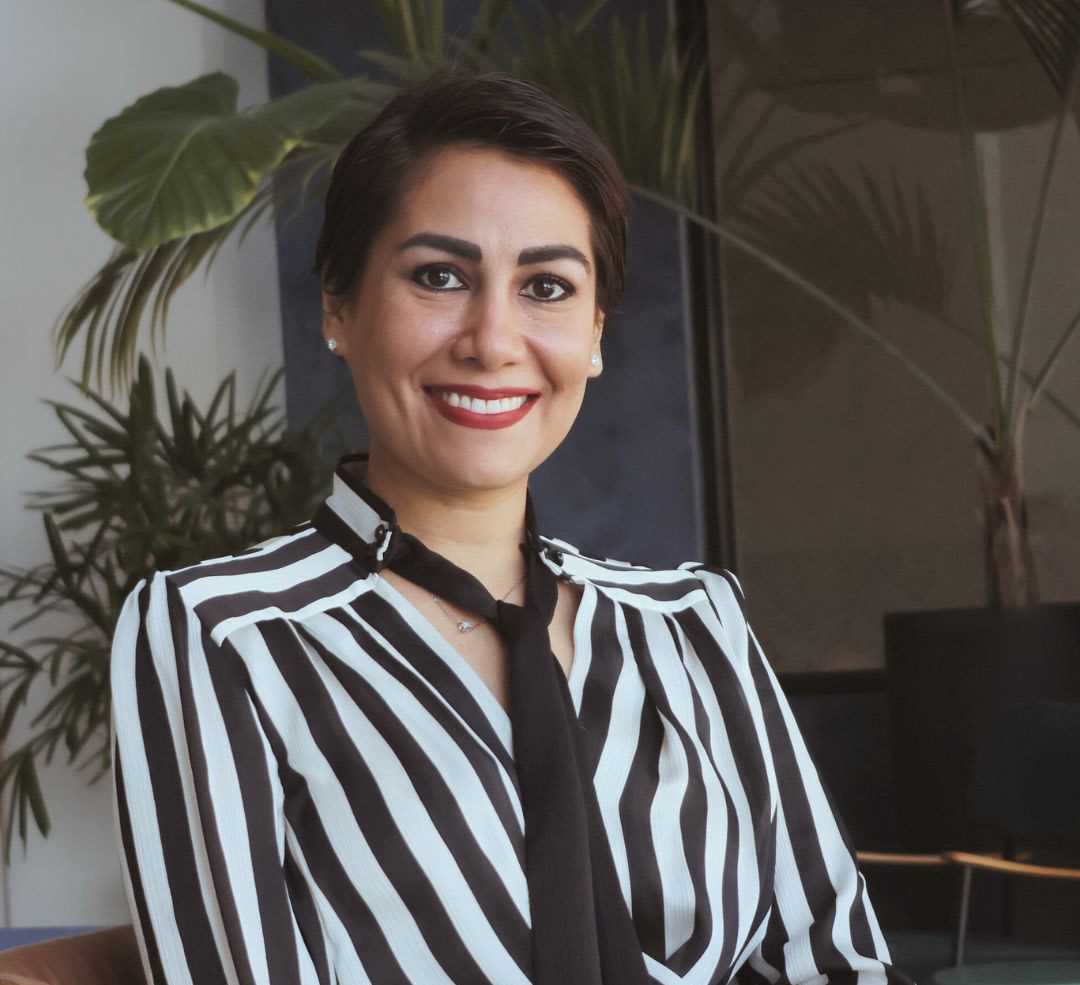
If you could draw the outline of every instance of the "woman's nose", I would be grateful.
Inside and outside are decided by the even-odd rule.
[[[495,369],[520,361],[525,351],[521,313],[510,291],[505,288],[475,290],[466,309],[463,324],[452,351],[456,358],[473,361],[486,369]]]

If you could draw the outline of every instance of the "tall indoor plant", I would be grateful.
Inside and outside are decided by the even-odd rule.
[[[887,613],[885,621],[893,739],[899,784],[908,809],[910,845],[917,848],[967,847],[979,836],[967,818],[966,799],[969,768],[982,738],[1011,704],[1080,698],[1080,603],[1041,604],[1029,537],[1022,464],[1025,431],[1053,371],[1080,324],[1080,312],[1065,313],[1049,353],[1026,380],[1022,375],[1031,320],[1033,283],[1064,132],[1074,118],[1074,105],[1080,74],[1080,5],[1073,0],[1027,3],[1020,0],[943,0],[978,279],[990,410],[974,437],[980,486],[989,609]],[[1059,97],[1027,242],[1007,357],[1002,348],[985,190],[976,153],[975,132],[958,55],[954,7],[971,15],[1005,15],[1013,21],[1035,54]],[[1009,845],[990,844],[1008,853]]]
[[[1043,223],[1057,206],[1052,190],[1068,189],[1062,149],[1073,126],[1080,4],[1057,0],[1049,3],[939,3],[938,16],[954,102],[943,109],[928,98],[939,78],[931,72],[866,87],[873,114],[910,127],[957,134],[968,200],[957,203],[971,230],[952,251],[934,235],[935,217],[920,195],[915,170],[853,168],[851,160],[803,164],[768,182],[738,221],[759,246],[800,263],[808,246],[818,245],[824,231],[851,244],[828,255],[838,271],[827,283],[890,269],[874,284],[884,298],[909,270],[930,284],[935,263],[945,268],[955,252],[972,253],[979,303],[972,333],[949,321],[946,294],[915,299],[916,313],[944,333],[958,327],[984,370],[986,400],[980,411],[961,417],[976,401],[952,408],[971,437],[981,493],[988,606],[886,613],[885,638],[894,755],[900,779],[899,804],[907,816],[906,847],[932,851],[968,838],[964,815],[967,766],[983,732],[1009,704],[1051,698],[1080,700],[1080,603],[1041,603],[1029,544],[1021,462],[1026,431],[1037,422],[1032,410],[1049,410],[1080,430],[1077,409],[1051,395],[1045,384],[1077,332],[1077,314],[1035,305],[1037,262],[1049,251]],[[1026,162],[1036,174],[1031,225],[1014,220],[992,242],[969,89],[959,28],[974,27],[966,20],[993,16],[1019,28],[1043,72],[1031,72],[1031,90],[1002,109],[982,103],[980,126],[996,131],[1048,121],[1048,152]],[[1011,310],[1003,315],[1003,260],[991,264],[991,251],[1019,243],[1018,286]],[[1044,355],[1025,370],[1025,357],[1036,320],[1057,330]],[[831,112],[835,93],[813,102],[805,87],[791,87],[791,101],[803,111]],[[981,21],[980,51],[990,39],[996,56],[1007,32]],[[759,54],[768,42],[740,36],[740,55]],[[864,144],[853,148],[855,160],[870,159],[874,149]],[[916,252],[932,262],[912,264]],[[1059,452],[1067,469],[1068,445]],[[825,274],[824,264],[806,265]],[[857,262],[844,263],[858,250]]]

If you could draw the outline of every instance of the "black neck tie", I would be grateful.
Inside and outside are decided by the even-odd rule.
[[[579,727],[563,671],[552,653],[548,630],[558,595],[555,575],[539,558],[539,544],[522,544],[526,565],[526,599],[522,606],[496,601],[476,578],[428,549],[418,540],[395,527],[381,564],[463,610],[483,616],[502,635],[510,654],[510,711],[515,759],[524,815],[526,868],[533,937],[533,978],[536,985],[648,985],[650,980],[631,918],[623,898],[592,782],[577,733]],[[330,534],[333,524],[323,512],[315,524]],[[360,560],[370,566],[375,557],[370,546]]]

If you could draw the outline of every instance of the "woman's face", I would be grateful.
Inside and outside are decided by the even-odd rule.
[[[371,435],[370,474],[446,492],[503,488],[522,482],[564,439],[580,408],[587,379],[601,371],[590,359],[598,352],[603,318],[596,308],[595,269],[588,212],[569,183],[557,171],[488,149],[450,148],[439,152],[412,177],[402,204],[374,240],[355,295],[343,306],[332,296],[324,297],[323,333],[338,340],[338,352],[347,360]]]

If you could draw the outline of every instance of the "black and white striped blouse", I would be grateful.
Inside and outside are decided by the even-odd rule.
[[[155,985],[524,985],[530,981],[530,912],[523,858],[523,823],[508,714],[462,656],[385,578],[362,569],[348,549],[313,524],[233,557],[208,561],[142,582],[126,603],[115,636],[112,667],[117,818],[128,892],[148,976]],[[539,537],[546,566],[582,587],[568,683],[617,871],[652,981],[665,985],[726,983],[883,982],[897,978],[860,875],[774,676],[745,621],[735,578],[691,563],[666,572],[588,558],[562,542]],[[326,505],[376,553],[388,519],[344,465]]]

